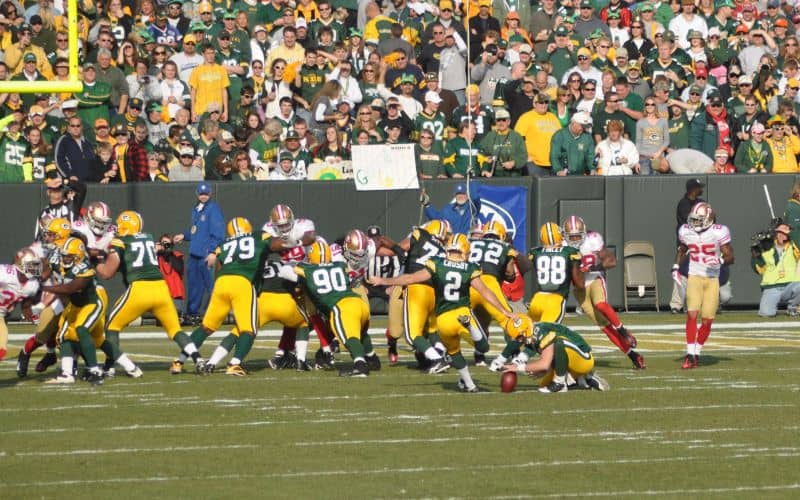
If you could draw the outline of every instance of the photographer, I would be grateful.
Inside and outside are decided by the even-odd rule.
[[[175,306],[178,311],[182,310],[185,293],[183,281],[184,266],[183,255],[181,252],[174,250],[171,236],[167,234],[160,235],[159,242],[155,244],[158,260],[159,268],[166,282]]]
[[[800,248],[790,240],[790,226],[778,220],[774,228],[766,232],[760,232],[753,236],[751,264],[754,271],[761,275],[761,284],[762,294],[758,314],[764,317],[774,317],[780,304],[786,304],[788,315],[793,316],[798,314],[797,308],[800,303],[800,282],[796,273],[797,264],[800,257]]]

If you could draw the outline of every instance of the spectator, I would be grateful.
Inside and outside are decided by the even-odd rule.
[[[776,316],[778,308],[785,304],[787,308],[787,313],[791,316],[797,316],[800,302],[800,278],[796,273],[797,265],[800,260],[800,250],[790,237],[790,228],[788,224],[782,223],[775,228],[772,240],[760,241],[751,247],[751,266],[755,272],[761,276],[760,286],[762,291],[759,307],[758,315],[764,317],[772,317]]]
[[[591,60],[592,53],[588,48],[582,47],[577,52],[577,64],[564,72],[561,83],[566,84],[573,74],[577,73],[580,77],[582,83],[588,80],[592,80],[596,83],[601,81],[602,77],[601,71],[592,65]]]
[[[148,171],[147,158],[147,154],[144,148],[134,141],[130,140],[130,133],[125,125],[121,124],[116,124],[111,132],[116,142],[114,149],[114,157],[119,169],[119,182],[123,183],[132,182],[137,182],[147,180]]]
[[[524,175],[528,156],[524,139],[520,134],[510,128],[510,114],[505,108],[500,108],[495,111],[496,129],[488,133],[482,140],[479,148],[491,157],[490,177],[517,177]]]
[[[23,115],[20,111],[3,120],[7,123],[0,139],[0,183],[19,183],[32,180],[32,165],[30,155],[30,147],[22,133]]]
[[[194,69],[202,64],[204,60],[202,55],[197,52],[197,45],[198,41],[196,36],[192,33],[188,33],[182,37],[182,45],[183,51],[177,52],[170,57],[169,61],[174,63],[177,70],[177,74],[180,81],[185,83],[189,81],[191,73]]]
[[[695,5],[694,0],[681,0],[681,13],[670,21],[669,26],[669,30],[675,34],[675,39],[681,48],[688,49],[690,45],[690,41],[688,37],[690,31],[694,30],[699,32],[703,39],[707,38],[708,31],[708,27],[705,20],[700,16],[695,13]]]
[[[469,60],[473,61],[480,55],[480,51],[482,47],[481,43],[484,39],[484,35],[489,31],[493,31],[499,34],[501,27],[499,21],[495,18],[491,16],[491,8],[492,4],[491,0],[478,0],[478,14],[475,16],[470,16],[468,24],[469,30],[469,39],[471,51],[469,55]]]
[[[610,38],[610,32],[609,27],[594,14],[594,4],[589,0],[581,0],[579,6],[579,15],[575,25],[575,33],[583,38],[587,37],[592,33],[598,31]]]
[[[800,236],[800,232],[796,232],[796,228],[800,229],[800,182],[795,182],[792,187],[785,211],[783,217],[784,222],[789,225],[791,229],[790,234],[795,244],[798,244],[798,236]]]
[[[619,104],[620,98],[616,92],[612,91],[607,93],[604,99],[604,104],[595,108],[593,115],[593,129],[592,133],[596,143],[601,142],[606,136],[606,132],[607,124],[613,121],[619,121],[624,127],[623,132],[625,137],[631,137],[635,132],[633,131],[634,125],[631,124],[626,114],[619,110]]]
[[[215,62],[216,53],[214,48],[211,44],[207,44],[202,47],[203,63],[194,69],[188,82],[191,91],[192,113],[192,123],[198,122],[202,114],[208,110],[211,104],[216,104],[221,111],[220,121],[227,121],[229,106],[227,89],[231,84],[226,70],[219,64]]]
[[[204,179],[208,181],[221,180],[219,170],[217,167],[224,163],[231,165],[233,160],[235,141],[234,136],[226,130],[222,130],[219,134],[218,141],[209,148],[205,155],[205,172]]]
[[[489,164],[487,166],[487,156],[480,150],[478,142],[476,138],[476,128],[474,123],[469,121],[465,121],[460,123],[458,130],[458,137],[447,142],[447,146],[445,150],[445,156],[442,162],[445,166],[448,176],[452,178],[463,178],[469,176],[490,176]]]
[[[215,258],[214,251],[225,238],[225,223],[222,211],[218,204],[211,199],[212,190],[210,184],[202,181],[196,188],[197,202],[192,209],[191,216],[192,226],[182,233],[175,234],[172,241],[176,244],[185,241],[190,242],[187,272],[188,302],[186,309],[186,314],[194,324],[199,324],[204,301],[206,294],[210,294],[212,287],[212,277],[211,268]]]
[[[664,173],[662,162],[665,153],[670,145],[670,131],[669,122],[656,114],[656,102],[651,96],[644,101],[644,116],[636,123],[636,148],[639,153],[640,174],[645,175],[651,175],[654,171]]]
[[[768,143],[764,142],[765,134],[765,127],[759,122],[754,122],[746,136],[749,138],[740,143],[736,151],[734,162],[736,169],[739,173],[760,173],[771,172],[773,160],[771,148]]]
[[[477,85],[471,84],[466,91],[466,105],[458,107],[453,114],[452,124],[456,127],[460,129],[460,125],[464,122],[469,121],[474,124],[476,132],[476,137],[478,141],[490,130],[494,123],[493,109],[480,103],[480,90]]]
[[[181,145],[179,152],[179,163],[169,169],[168,178],[170,182],[179,182],[202,181],[204,176],[202,164],[202,159],[196,156],[194,147],[190,145]]]
[[[307,172],[308,166],[313,162],[310,154],[301,144],[301,137],[297,130],[291,130],[287,133],[281,153],[288,153],[291,157],[294,170],[296,176],[302,178],[307,178]]]
[[[708,103],[703,111],[699,112],[690,123],[689,140],[690,148],[702,152],[710,158],[714,157],[716,149],[722,147],[732,153],[734,127],[733,120],[724,107],[719,94],[713,94],[709,98]]]
[[[419,143],[415,145],[415,155],[417,170],[419,176],[421,180],[436,179],[443,179],[447,178],[447,173],[442,161],[444,155],[441,144],[435,140],[434,132],[429,129],[425,128],[419,132]]]
[[[484,49],[480,57],[480,61],[471,68],[471,77],[473,81],[479,84],[481,99],[481,104],[490,105],[495,95],[495,89],[498,83],[512,78],[509,70],[498,58],[498,48],[496,44],[489,44]]]
[[[547,47],[549,53],[550,38],[557,18],[559,13],[555,6],[555,0],[542,0],[540,9],[530,16],[530,36],[534,45],[534,49],[537,54],[541,54]],[[572,46],[568,40],[566,28],[561,31],[562,35],[559,34],[560,25],[555,31],[555,44],[559,45],[559,37],[563,37],[561,43],[561,47]],[[540,61],[544,59],[537,57]],[[560,80],[560,75],[556,77]],[[553,71],[556,72],[555,66]]]
[[[524,137],[527,153],[527,160],[530,164],[529,173],[535,176],[548,176],[553,175],[550,150],[553,135],[561,128],[561,124],[557,117],[548,109],[549,100],[545,94],[538,94],[534,99],[534,109],[521,116],[515,127],[515,131]]]
[[[147,153],[147,170],[148,168],[147,176],[143,181],[152,182],[170,182],[165,172],[166,162],[162,159],[162,154],[154,151]]]
[[[729,160],[728,150],[724,148],[718,148],[715,152],[714,162],[713,169],[714,173],[719,174],[731,174],[737,172],[734,166]]]
[[[83,91],[74,95],[78,103],[78,116],[86,123],[92,123],[98,118],[109,119],[110,98],[112,93],[112,88],[108,83],[96,80],[97,75],[95,63],[85,63],[83,67],[82,79],[83,81]]]
[[[111,51],[105,48],[100,48],[97,53],[96,78],[98,82],[105,82],[111,87],[111,94],[109,100],[110,112],[121,115],[126,112],[129,96],[129,88],[125,76],[121,70],[115,66],[112,66],[112,56]]]
[[[621,121],[617,120],[612,120],[607,123],[606,128],[607,137],[598,143],[595,149],[595,155],[597,159],[596,175],[630,175],[633,173],[640,173],[639,158],[639,154],[633,142],[623,137],[623,131],[624,127]]]
[[[454,200],[450,203],[446,205],[440,210],[435,209],[430,203],[430,199],[424,189],[421,191],[421,202],[424,208],[425,217],[429,220],[439,219],[448,221],[452,227],[453,233],[469,234],[472,227],[472,221],[480,212],[481,203],[480,196],[480,185],[474,181],[469,184],[469,193],[466,184],[460,183],[456,185],[454,193]]]
[[[68,120],[68,126],[67,133],[58,139],[54,148],[54,155],[57,167],[61,178],[80,181],[86,180],[89,174],[88,167],[95,161],[96,157],[92,146],[86,139],[83,134],[83,124],[80,118],[74,116]]]
[[[33,37],[33,32],[32,27],[28,24],[22,23],[16,30],[17,42],[9,45],[5,47],[5,57],[4,61],[12,74],[17,74],[22,72],[25,64],[24,59],[24,55],[31,54],[35,56],[35,61],[36,71],[42,74],[45,79],[50,79],[53,75],[52,68],[43,48],[32,43]]]
[[[306,179],[306,174],[298,169],[292,155],[289,151],[282,151],[279,156],[278,167],[272,170],[269,176],[269,180],[302,180]]]
[[[595,145],[590,133],[586,130],[591,128],[592,123],[591,116],[583,111],[573,115],[568,126],[557,131],[552,137],[550,149],[550,160],[553,171],[559,176],[574,175],[595,175],[594,156]]]
[[[457,39],[457,30],[462,27],[459,26],[451,31],[446,31],[445,42],[447,47],[441,51],[439,65],[440,85],[442,89],[450,91],[456,96],[459,105],[463,105],[466,100],[465,89],[468,83],[466,75],[467,64],[466,55],[466,44],[462,41]]]
[[[767,142],[770,148],[773,160],[772,173],[799,173],[796,155],[800,154],[800,140],[791,127],[788,126],[780,115],[774,115],[767,123],[771,133],[767,139]]]
[[[345,161],[350,160],[350,152],[346,135],[339,135],[336,125],[330,125],[325,128],[323,142],[314,148],[313,157],[315,162],[318,161],[333,164]]]

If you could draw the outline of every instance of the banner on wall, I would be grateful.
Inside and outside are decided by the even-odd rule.
[[[357,191],[412,189],[419,189],[419,183],[417,174],[413,144],[400,144],[396,145],[369,145],[363,146],[353,145],[352,150],[352,159],[353,177]]]
[[[504,224],[509,233],[513,235],[513,246],[520,252],[524,254],[527,252],[526,243],[527,213],[527,199],[528,191],[525,187],[515,186],[494,186],[481,184],[480,189],[481,208],[478,216],[481,223],[485,223],[492,220],[498,220]]]

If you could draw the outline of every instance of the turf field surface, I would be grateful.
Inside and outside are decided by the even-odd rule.
[[[166,373],[176,347],[148,326],[122,335],[122,346],[146,372],[138,381],[120,376],[101,385],[47,386],[39,373],[19,382],[14,373],[15,356],[26,327],[14,327],[9,357],[0,366],[0,471],[2,498],[58,498],[99,495],[126,498],[222,498],[526,498],[531,497],[796,498],[800,492],[800,422],[800,382],[800,323],[782,318],[767,322],[745,313],[725,313],[715,324],[698,370],[680,370],[684,347],[683,316],[648,314],[624,316],[647,359],[647,370],[634,371],[629,361],[581,317],[567,319],[593,346],[600,374],[612,384],[609,393],[578,391],[562,394],[539,394],[536,380],[522,377],[514,394],[499,392],[499,375],[473,366],[472,373],[484,393],[457,393],[455,370],[440,376],[424,375],[413,369],[411,352],[403,350],[399,366],[387,366],[380,319],[373,335],[385,367],[367,379],[341,379],[332,372],[271,371],[264,367],[278,340],[268,333],[259,337],[250,358],[251,376],[240,378],[217,374],[202,378],[188,372],[176,377]],[[491,354],[499,352],[501,336],[494,334]],[[212,339],[202,348],[206,357],[218,342]]]

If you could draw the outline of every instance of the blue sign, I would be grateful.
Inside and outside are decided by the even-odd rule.
[[[513,246],[523,254],[527,252],[526,243],[527,211],[527,197],[528,191],[525,187],[513,186],[493,186],[481,184],[480,191],[481,208],[478,217],[481,223],[493,220],[498,220],[502,222],[513,237]]]

